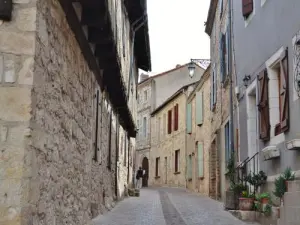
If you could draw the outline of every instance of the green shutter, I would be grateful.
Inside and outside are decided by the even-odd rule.
[[[197,92],[196,95],[196,121],[197,125],[202,125],[203,123],[203,93],[201,92]]]
[[[198,143],[198,176],[200,177],[204,177],[204,160],[203,147],[203,143],[199,142]]]
[[[188,134],[192,133],[192,106],[190,102],[187,106],[187,112],[186,116],[187,122],[187,132]]]

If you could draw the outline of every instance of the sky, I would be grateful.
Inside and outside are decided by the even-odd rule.
[[[200,58],[209,59],[210,55],[209,36],[204,31],[204,23],[206,20],[210,2],[210,0],[148,0],[148,17],[152,66],[152,71],[149,75],[153,75],[173,68],[178,64],[184,64],[189,62],[191,58]]]

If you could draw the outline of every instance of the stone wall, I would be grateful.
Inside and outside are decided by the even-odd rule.
[[[150,162],[149,163],[150,167],[149,176],[149,184],[157,186],[165,185],[179,187],[185,187],[186,183],[186,144],[185,140],[186,132],[186,96],[184,92],[176,98],[165,106],[162,110],[156,113],[151,119],[151,128],[152,132],[151,139]],[[162,118],[165,113],[166,115],[171,108],[172,110],[172,133],[170,134],[162,135],[163,133],[164,126],[167,127],[167,121],[166,124],[161,123],[160,127],[157,126],[157,122],[158,118]],[[174,117],[174,107],[177,103],[179,106],[178,122],[179,122],[177,131],[173,131]],[[180,150],[180,155],[179,172],[175,173],[175,150]],[[156,157],[160,157],[159,172],[159,177],[155,177]],[[165,164],[165,157],[167,157],[167,164]]]
[[[35,52],[36,4],[34,0],[15,0],[12,21],[8,22],[4,22],[0,20],[0,172],[0,224],[10,225],[31,224],[30,209],[31,205],[30,199],[34,198],[32,191],[31,182],[35,172],[30,166],[33,164],[32,159],[32,152],[26,147],[30,142],[31,133],[29,127],[29,123],[31,119],[31,103],[33,76],[33,64]]]

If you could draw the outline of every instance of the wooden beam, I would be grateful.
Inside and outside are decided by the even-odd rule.
[[[74,9],[71,1],[61,0],[59,0],[60,3],[66,15],[66,18],[74,34],[77,41],[81,48],[83,54],[90,68],[94,73],[96,77],[97,81],[103,91],[103,83],[101,74],[100,69],[90,46],[89,43],[86,38],[80,22],[78,18]]]

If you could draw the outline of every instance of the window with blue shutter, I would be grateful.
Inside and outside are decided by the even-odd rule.
[[[215,105],[217,101],[217,75],[214,67],[213,72],[213,87],[214,85],[213,90],[213,104]]]
[[[190,134],[192,133],[192,107],[191,103],[188,103],[187,106],[187,111],[186,116],[187,124],[186,122],[187,126],[187,133]]]
[[[230,75],[229,74],[229,51],[230,53],[229,44],[230,39],[229,30],[229,25],[227,25],[226,34],[226,38],[225,36],[226,42],[225,40],[226,46],[226,50],[225,61],[226,65],[225,68],[226,76]]]
[[[225,35],[221,33],[220,38],[221,36],[220,41],[220,49],[219,53],[220,59],[220,74],[221,82],[222,84],[225,80],[226,74],[226,64],[225,60],[226,56],[226,37]]]
[[[201,125],[203,124],[203,93],[201,92],[197,92],[196,95],[196,124],[200,126]]]
[[[197,146],[198,148],[198,177],[202,178],[203,176],[204,178],[204,157],[203,148],[203,144],[202,142],[198,142]]]
[[[213,74],[213,70],[210,75],[210,88],[211,86],[210,90],[211,88],[210,93],[210,106],[211,112],[214,108],[213,99],[214,86],[213,83],[213,79],[214,75]]]

